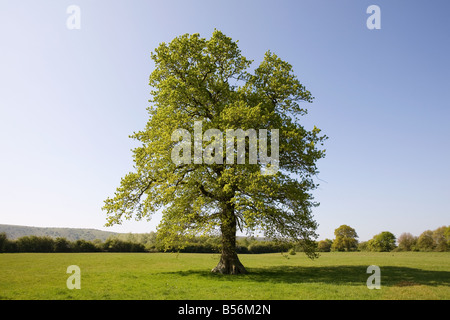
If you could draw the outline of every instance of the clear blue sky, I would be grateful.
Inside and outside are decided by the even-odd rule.
[[[308,129],[317,124],[329,138],[326,144],[327,156],[318,163],[320,188],[313,193],[321,205],[313,211],[319,225],[319,239],[333,238],[334,229],[343,223],[354,227],[363,241],[382,231],[391,231],[398,237],[403,231],[419,235],[422,231],[450,224],[450,1],[423,1],[346,0],[338,1],[124,1],[24,1],[0,0],[0,223],[37,226],[86,227],[122,232],[147,232],[155,229],[159,216],[148,222],[124,222],[122,226],[104,228],[105,214],[101,209],[104,200],[113,194],[122,176],[133,169],[130,149],[137,145],[127,136],[145,127],[149,95],[148,79],[153,67],[149,54],[161,42],[167,42],[184,33],[199,33],[208,39],[215,27],[239,42],[243,54],[257,65],[269,49],[292,64],[300,80],[316,98],[303,122]],[[81,30],[68,30],[66,8],[73,3],[81,8]],[[381,30],[368,30],[366,8],[373,3],[381,8]]]

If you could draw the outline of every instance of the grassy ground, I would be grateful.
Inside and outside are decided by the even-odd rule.
[[[215,254],[131,253],[98,253],[0,254],[0,299],[446,299],[450,299],[450,253],[423,253],[416,252],[394,253],[322,253],[319,259],[311,261],[302,252],[288,258],[278,254],[240,255],[240,259],[249,271],[247,275],[229,276],[213,274],[208,271],[218,263],[219,255]],[[69,290],[66,286],[66,281],[69,276],[66,272],[68,265],[78,265],[81,270],[81,290]],[[366,285],[366,281],[369,276],[366,272],[368,265],[378,265],[381,270],[381,290],[369,290]]]

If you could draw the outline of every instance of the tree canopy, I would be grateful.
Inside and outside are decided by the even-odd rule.
[[[347,225],[342,225],[336,229],[334,233],[336,237],[332,245],[333,249],[339,251],[352,251],[356,250],[358,243],[358,239],[357,241],[358,236],[355,230],[351,227]]]
[[[107,213],[107,225],[111,226],[131,217],[138,219],[149,218],[158,210],[162,210],[163,217],[158,229],[158,234],[168,246],[182,236],[205,234],[218,231],[222,234],[222,259],[215,271],[225,273],[245,272],[235,253],[235,236],[238,229],[249,233],[262,232],[266,237],[282,240],[301,240],[308,256],[315,257],[313,241],[316,237],[317,224],[313,219],[311,210],[316,204],[311,193],[317,186],[313,179],[318,172],[316,162],[326,154],[320,147],[326,138],[316,126],[309,131],[299,123],[299,118],[307,114],[307,109],[299,104],[313,101],[312,95],[298,80],[291,65],[268,50],[259,66],[250,72],[251,61],[243,56],[236,42],[216,29],[210,39],[201,38],[199,34],[185,34],[174,39],[169,43],[161,43],[150,56],[156,65],[150,77],[152,104],[148,109],[149,119],[144,130],[136,132],[131,136],[142,144],[133,150],[134,170],[123,177],[113,197],[106,200],[103,208]],[[268,137],[256,136],[258,147],[265,145],[268,151],[277,143],[278,163],[265,163],[259,153],[256,161],[239,161],[231,163],[219,153],[225,146],[218,133],[241,129],[246,135],[251,129],[267,133]],[[189,136],[183,142],[173,138],[174,130],[193,133],[197,128],[203,136],[209,130],[215,130],[214,138],[200,139],[195,135],[193,141]],[[174,150],[183,152],[183,156],[194,154],[194,161],[180,162],[173,161]],[[194,153],[199,145],[201,149],[200,160]],[[244,151],[251,151],[249,136]],[[232,151],[240,148],[237,140],[237,148],[233,141]],[[279,136],[274,140],[275,129]],[[277,170],[266,172],[275,166]]]
[[[388,231],[384,231],[376,235],[370,240],[368,242],[368,246],[372,251],[387,252],[392,251],[396,246],[396,238],[394,234]]]

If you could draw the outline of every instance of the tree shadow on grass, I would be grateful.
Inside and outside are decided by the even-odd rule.
[[[250,273],[243,275],[223,275],[201,270],[191,270],[175,272],[169,272],[173,275],[186,276],[196,276],[217,281],[228,281],[232,282],[237,281],[274,283],[285,283],[289,284],[300,283],[324,283],[340,285],[354,285],[356,286],[365,285],[368,278],[372,273],[367,273],[367,266],[356,265],[358,266],[333,266],[313,267],[291,266],[278,266],[267,268],[246,268]],[[381,266],[381,284],[384,286],[412,286],[417,285],[438,286],[450,286],[450,272],[444,271],[433,271],[414,268],[394,266]]]

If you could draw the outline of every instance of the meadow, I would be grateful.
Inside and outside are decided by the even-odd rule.
[[[189,299],[248,299],[252,300],[269,299],[416,299],[450,300],[450,252],[337,252],[321,253],[318,259],[310,260],[304,254],[288,255],[278,253],[266,254],[240,254],[240,259],[250,273],[236,276],[214,274],[210,272],[219,260],[219,254],[169,253],[6,253],[0,254],[0,299],[128,299]],[[366,283],[369,276],[366,272],[369,265],[378,265],[381,271],[381,289],[368,290]],[[65,272],[70,265],[78,265],[81,271],[81,289],[67,289],[66,281],[70,275]]]

